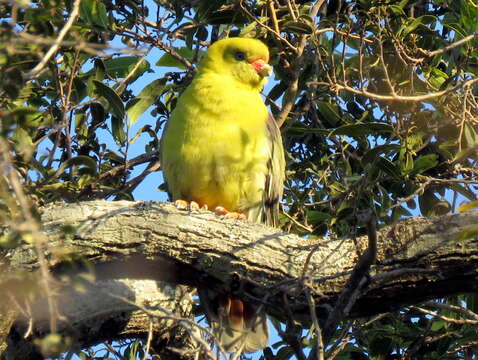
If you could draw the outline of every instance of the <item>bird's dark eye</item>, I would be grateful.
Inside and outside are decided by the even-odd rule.
[[[246,57],[244,52],[238,51],[234,53],[234,58],[239,61],[245,60]]]

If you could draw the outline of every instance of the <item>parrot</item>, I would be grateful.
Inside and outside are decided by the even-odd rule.
[[[226,216],[245,218],[254,222],[278,227],[279,202],[282,196],[285,173],[285,157],[280,130],[261,97],[261,92],[273,70],[269,63],[269,49],[263,42],[257,39],[235,37],[216,41],[206,51],[199,63],[193,80],[180,96],[164,130],[161,142],[161,165],[165,183],[170,199],[178,203],[183,202],[203,208],[213,209]],[[268,330],[265,312],[240,299],[230,296],[214,297],[207,291],[198,291],[201,303],[205,303],[206,315],[219,343],[226,352],[233,353],[241,352],[252,353],[268,346]]]

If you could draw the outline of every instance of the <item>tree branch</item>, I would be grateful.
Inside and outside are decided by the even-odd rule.
[[[318,319],[322,324],[336,302],[357,261],[357,254],[364,253],[368,245],[367,236],[350,239],[305,239],[260,225],[238,220],[225,219],[204,211],[182,211],[167,203],[90,201],[74,204],[62,204],[50,205],[42,210],[43,230],[49,239],[44,253],[54,274],[65,274],[65,254],[78,253],[92,265],[98,279],[150,279],[209,288],[219,292],[231,293],[250,302],[262,303],[269,314],[284,321],[284,307],[288,306],[297,321],[310,324],[310,309],[302,284],[304,264],[307,260],[308,291],[312,297]],[[349,318],[362,317],[393,310],[405,305],[417,304],[428,299],[477,290],[478,238],[455,241],[462,232],[478,222],[478,213],[471,212],[428,219],[412,218],[377,231],[377,259],[370,269],[370,282],[360,293],[349,313]],[[40,268],[33,244],[23,244],[4,253],[0,258],[0,264],[5,270],[1,279],[2,287],[7,293],[12,291],[11,283],[20,271],[33,271]],[[63,232],[66,224],[75,227],[73,235]],[[146,321],[146,331],[150,324]]]

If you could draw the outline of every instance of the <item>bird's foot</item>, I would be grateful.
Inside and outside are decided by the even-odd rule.
[[[174,203],[177,208],[181,210],[188,210],[195,211],[204,210],[208,210],[208,209],[207,205],[200,206],[197,202],[193,201],[187,202],[189,201],[183,200],[176,200]]]
[[[226,218],[237,219],[242,220],[246,220],[246,216],[243,214],[236,212],[231,212],[221,206],[217,206],[214,211],[218,215],[224,216]]]

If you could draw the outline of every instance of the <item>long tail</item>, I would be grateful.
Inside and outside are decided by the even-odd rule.
[[[207,291],[199,291],[201,301],[205,307],[207,316],[216,337],[223,350],[229,353],[235,353],[240,352],[251,353],[265,348],[268,344],[268,333],[267,318],[264,311],[259,311],[250,304],[229,296],[217,296],[211,299],[211,293]]]

